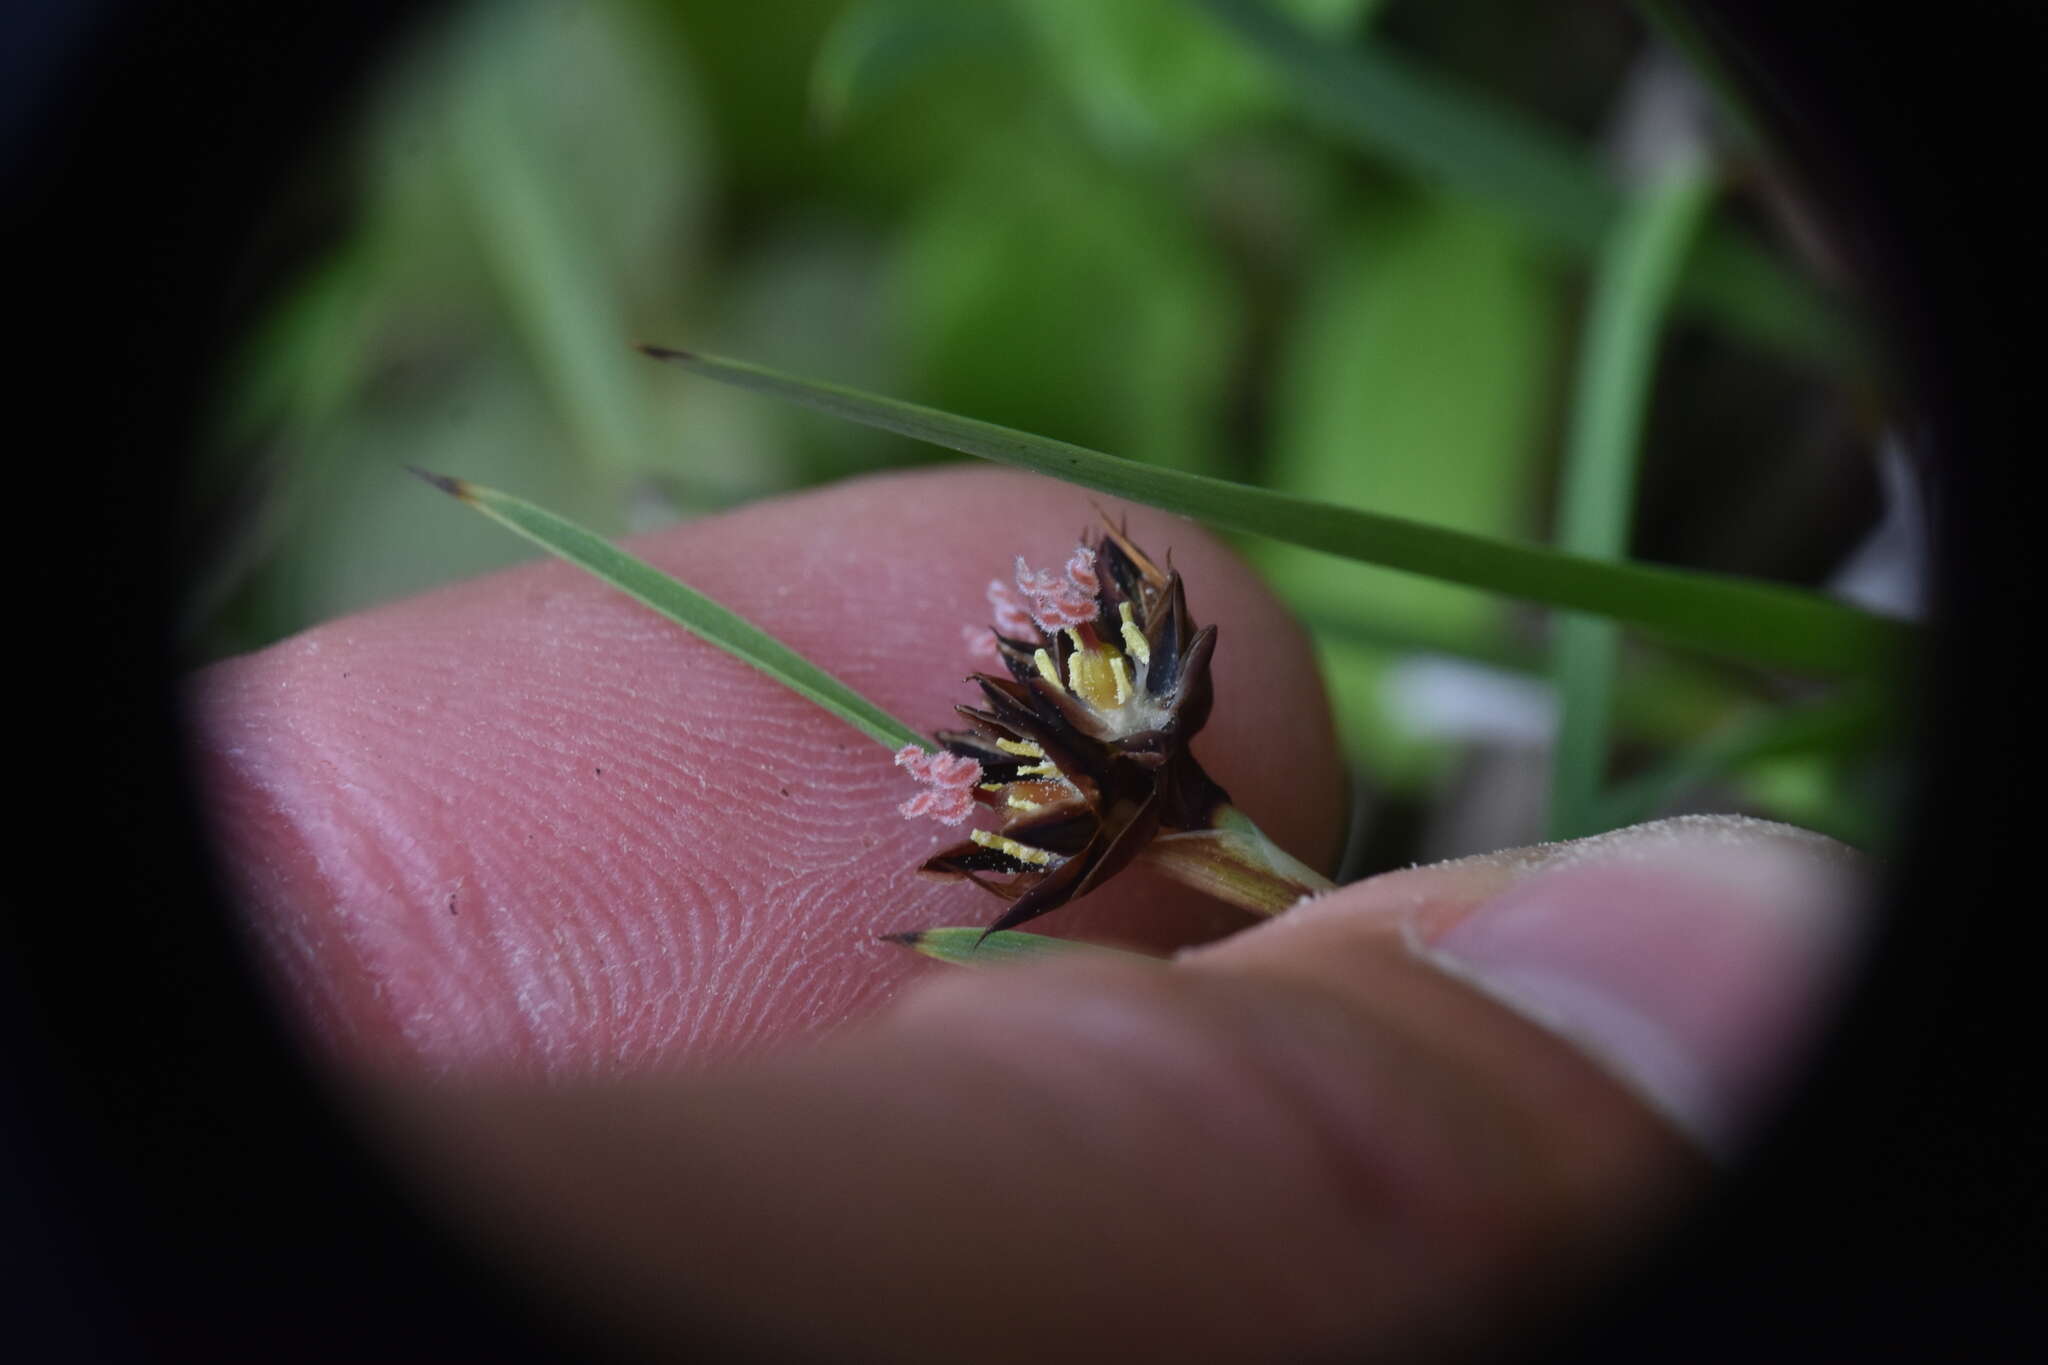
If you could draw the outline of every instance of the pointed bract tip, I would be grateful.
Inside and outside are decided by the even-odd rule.
[[[635,342],[634,347],[643,354],[658,360],[692,361],[698,358],[690,351],[643,342]]]
[[[417,466],[407,465],[406,469],[415,476],[446,493],[463,500],[468,501],[471,495],[470,486],[461,480],[428,471]]]

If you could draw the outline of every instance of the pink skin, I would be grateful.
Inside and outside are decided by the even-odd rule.
[[[192,688],[201,757],[223,853],[281,981],[327,1046],[355,1063],[583,1071],[726,1054],[770,1041],[824,1033],[870,1013],[931,966],[875,938],[902,928],[987,923],[1000,903],[971,887],[919,879],[913,867],[959,831],[896,813],[918,789],[882,745],[571,567],[544,561],[326,624],[264,651],[204,670]],[[1219,624],[1216,717],[1195,748],[1212,772],[1279,842],[1313,864],[1332,858],[1344,799],[1326,709],[1304,637],[1240,563],[1193,524],[1010,472],[969,469],[862,480],[636,539],[631,549],[754,621],[921,730],[952,724],[951,704],[972,699],[958,627],[987,620],[986,584],[1017,556],[1059,564],[1100,508],[1129,521],[1135,542],[1182,568],[1196,619]],[[1245,923],[1239,914],[1137,872],[1033,928],[1164,947],[1208,940]]]
[[[367,1075],[354,1090],[423,1195],[448,1206],[481,1247],[669,1355],[705,1330],[836,1358],[1009,1361],[1417,1358],[1509,1338],[1634,1251],[1653,1219],[1688,1196],[1792,1071],[1852,935],[1853,863],[1828,840],[1756,821],[1691,819],[1377,876],[1165,965],[1116,959],[988,975],[941,968],[874,940],[885,930],[991,920],[1000,904],[970,887],[919,880],[914,865],[960,831],[897,814],[922,786],[881,745],[571,568],[541,562],[332,623],[196,678],[192,701],[222,852],[284,986],[328,1050]],[[945,726],[967,689],[960,625],[988,620],[987,582],[1016,556],[1056,565],[1096,514],[1085,493],[1004,472],[954,470],[860,481],[639,539],[633,549],[767,628],[915,726]],[[1296,856],[1328,865],[1343,797],[1326,710],[1304,638],[1240,563],[1188,523],[1131,508],[1132,537],[1184,570],[1196,619],[1219,622],[1216,712],[1195,750],[1242,806]],[[1136,871],[1032,927],[1166,947],[1213,940],[1246,917]],[[833,1038],[722,1068],[704,1060],[828,1034]]]

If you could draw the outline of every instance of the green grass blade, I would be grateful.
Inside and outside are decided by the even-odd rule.
[[[865,697],[735,613],[583,527],[515,497],[484,486],[415,470],[422,478],[559,557],[583,569],[815,703],[886,746],[931,748],[927,739]]]
[[[1568,139],[1512,108],[1418,67],[1383,44],[1339,47],[1299,26],[1260,0],[1200,0],[1202,6],[1278,69],[1306,115],[1336,135],[1416,176],[1492,205],[1553,246],[1584,257],[1597,254],[1622,207],[1622,194],[1586,153]],[[1866,345],[1834,300],[1726,222],[1713,226],[1689,268],[1680,296],[1685,305],[1779,352],[1837,369],[1864,366]]]
[[[531,96],[515,85],[521,67],[506,51],[518,36],[494,28],[474,56],[482,69],[456,92],[452,122],[457,186],[471,217],[481,256],[500,292],[516,338],[526,350],[586,466],[615,481],[653,463],[654,431],[637,378],[621,362],[616,339],[625,328],[616,294],[575,221],[576,204],[563,202],[560,183],[551,179],[519,122],[517,102]]]
[[[1636,564],[1609,564],[1532,545],[1467,534],[1180,471],[1149,466],[1070,444],[852,389],[809,381],[743,362],[650,346],[641,349],[698,374],[854,422],[1047,475],[1191,517],[1222,528],[1258,534],[1332,554],[1451,581],[1547,605],[1611,616],[1675,643],[1786,669],[1827,674],[1865,671],[1888,662],[1916,637],[1912,626],[1799,590],[1746,579]]]
[[[993,968],[1059,960],[1116,959],[1156,962],[1162,959],[1105,946],[1011,930],[986,933],[980,927],[943,927],[882,936],[887,941],[941,961],[976,968]]]
[[[1661,325],[1674,284],[1710,201],[1713,179],[1703,166],[1688,165],[1672,170],[1642,189],[1618,223],[1596,270],[1568,436],[1557,537],[1561,549],[1598,559],[1619,560],[1627,556],[1638,479],[1639,455]],[[1621,636],[1615,621],[1568,612],[1557,621],[1553,642],[1554,673],[1561,710],[1551,770],[1550,838],[1563,840],[1594,833],[1609,749]]]

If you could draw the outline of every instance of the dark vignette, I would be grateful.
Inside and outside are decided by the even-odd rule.
[[[1554,1358],[1716,1361],[1739,1358],[2016,1359],[2048,1343],[2048,1188],[2039,1154],[2038,963],[2019,949],[2041,895],[2030,875],[2041,768],[2038,728],[2029,728],[2021,639],[2039,615],[2038,526],[2019,471],[2039,439],[2034,403],[2044,291],[2037,229],[2013,209],[2014,180],[2034,160],[2048,25],[2036,9],[1999,0],[1970,0],[1933,11],[1816,0],[1692,0],[1682,5],[1748,92],[1897,346],[1889,359],[1909,407],[1901,416],[1932,481],[1936,617],[1915,717],[1916,773],[1872,967],[1792,1110],[1690,1236],[1580,1325]]]
[[[12,331],[31,356],[9,387],[17,581],[17,788],[37,815],[16,827],[0,1003],[11,1045],[0,1062],[0,1150],[15,1340],[49,1333],[48,1360],[587,1359],[447,1243],[351,1141],[347,1123],[311,1081],[253,984],[209,871],[179,757],[168,630],[177,551],[166,516],[216,359],[288,242],[252,243],[250,230],[371,61],[420,8],[388,3],[102,3],[27,13],[8,11],[7,257],[28,300]],[[2048,1337],[2033,1059],[2037,967],[2010,949],[2040,896],[2013,889],[2026,868],[2038,739],[2024,728],[2018,643],[2038,601],[2017,458],[2029,450],[2030,334],[2046,303],[2031,219],[2014,207],[2033,166],[2044,23],[2019,4],[1960,0],[1936,11],[1754,0],[1689,6],[1759,96],[1843,246],[1891,317],[1938,490],[1941,622],[1924,699],[1921,774],[1881,955],[1811,1088],[1697,1232],[1579,1325],[1560,1358],[1906,1358],[2004,1353]],[[35,536],[62,533],[61,560]]]

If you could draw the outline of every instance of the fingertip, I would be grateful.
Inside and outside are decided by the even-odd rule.
[[[1341,1358],[1364,1345],[1386,1354],[1490,1344],[1570,1298],[1689,1171],[1680,1144],[1582,1062],[1552,1066],[1529,1086],[1504,1088],[1396,1005],[1424,972],[1395,942],[1349,956],[1344,990],[1287,973],[1098,962],[937,978],[873,1024],[827,1048],[738,1070],[579,1089],[502,1091],[474,1110],[458,1095],[434,1110],[437,1140],[418,1144],[459,1165],[499,1225],[519,1228],[527,1256],[604,1291],[673,1343],[708,1322],[803,1350],[924,1360]]]
[[[1417,961],[1502,1005],[1578,1049],[1706,1152],[1727,1159],[1770,1111],[1806,1056],[1853,962],[1869,872],[1855,851],[1807,830],[1741,817],[1689,815],[1581,840],[1512,850],[1388,874],[1323,896],[1273,924],[1194,956],[1195,963],[1321,974],[1359,944],[1400,942]]]
[[[873,1008],[921,968],[869,939],[907,924],[987,923],[993,902],[971,888],[926,883],[911,872],[949,832],[898,817],[904,782],[882,751],[788,690],[568,566],[545,561],[330,623],[198,676],[193,708],[221,822],[222,845],[296,998],[320,1001],[321,1032],[361,1054],[395,1051],[438,1066],[519,1058],[549,1068],[601,1067],[712,1053],[835,1028]],[[958,467],[856,480],[634,539],[630,548],[761,626],[916,727],[950,726],[964,670],[960,625],[987,619],[986,584],[1021,552],[1052,563],[1105,502],[1081,490],[1008,471]],[[1172,548],[1203,620],[1222,620],[1232,642],[1217,652],[1218,706],[1196,752],[1277,839],[1308,860],[1328,857],[1340,827],[1342,785],[1319,681],[1304,639],[1249,570],[1196,526],[1147,509],[1104,504],[1160,555]],[[1166,949],[1240,927],[1241,915],[1131,871],[1048,927],[1085,937]]]

